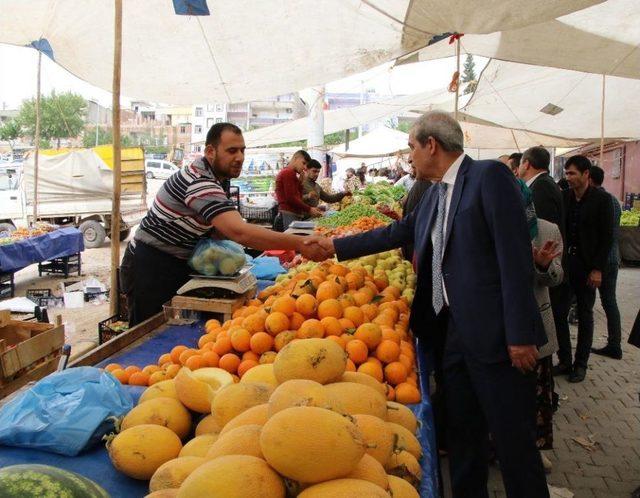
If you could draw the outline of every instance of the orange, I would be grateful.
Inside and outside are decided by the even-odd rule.
[[[344,292],[348,290],[347,282],[345,278],[344,277],[337,275],[331,274],[327,277],[326,282],[334,283],[338,285],[341,290],[341,293]]]
[[[290,323],[288,316],[281,312],[276,311],[269,314],[265,322],[265,330],[274,336],[283,331],[289,329]]]
[[[408,372],[404,364],[398,361],[387,364],[384,370],[385,377],[388,383],[394,386],[402,383],[406,381],[407,379]]]
[[[372,320],[372,322],[381,326],[385,326],[392,327],[395,325],[395,320],[394,322],[392,315],[391,317],[388,313],[382,312]]]
[[[340,336],[336,335],[328,335],[326,338],[335,342],[343,349],[345,349],[347,344],[345,340]]]
[[[242,360],[235,354],[231,353],[227,353],[220,358],[218,367],[223,369],[232,374],[236,373],[239,366]]]
[[[284,331],[277,335],[274,340],[274,346],[276,351],[279,351],[291,341],[296,338],[296,332],[292,331]]]
[[[162,371],[158,371],[152,374],[151,374],[148,381],[148,385],[150,386],[158,382],[164,381],[169,379],[166,372]]]
[[[387,384],[385,384],[387,399],[389,401],[395,401],[395,389],[391,386]]]
[[[275,295],[271,295],[265,300],[264,305],[266,307],[270,307],[273,303],[275,301],[276,297]]]
[[[261,354],[265,352],[270,350],[273,346],[274,340],[272,336],[267,333],[263,332],[258,332],[252,336],[250,342],[250,346],[252,351],[257,354]]]
[[[382,340],[389,340],[395,342],[399,347],[401,340],[401,334],[392,328],[385,326],[381,326],[382,336]]]
[[[143,371],[140,368],[134,365],[130,365],[132,366],[127,366],[124,370],[125,372],[129,374],[129,376],[133,374],[134,373]]]
[[[116,363],[110,363],[103,369],[108,372],[113,372],[114,370],[123,369],[121,365]]]
[[[357,370],[355,365],[351,359],[347,359],[346,370],[347,371],[352,372],[356,372],[356,370]]]
[[[363,341],[367,346],[370,350],[374,350],[382,340],[382,332],[379,326],[373,323],[364,323],[357,328],[354,337]]]
[[[376,349],[376,357],[382,362],[386,364],[389,363],[396,362],[400,355],[400,346],[393,341],[389,340],[382,340]]]
[[[415,404],[420,402],[421,398],[421,394],[417,387],[407,383],[403,383],[398,385],[397,385],[395,389],[396,401],[403,404]]]
[[[250,360],[259,361],[259,355],[254,352],[250,350],[248,351],[243,353],[241,358],[243,361],[246,360]]]
[[[216,319],[211,319],[206,322],[205,327],[206,331],[209,332],[216,329],[221,327],[221,322]]]
[[[185,366],[191,370],[196,370],[205,366],[205,362],[201,355],[197,354],[198,355],[193,355],[188,358],[185,362],[184,366]]]
[[[393,285],[389,285],[384,291],[384,293],[388,293],[392,295],[395,299],[399,298],[401,294],[401,290],[397,287]]]
[[[177,374],[181,368],[181,365],[177,364],[172,364],[167,366],[166,373],[167,378],[174,378]]]
[[[378,291],[382,291],[389,285],[389,281],[387,276],[384,274],[379,274],[375,276],[374,277],[374,284],[375,284]]]
[[[356,327],[360,326],[361,324],[365,322],[365,315],[363,311],[360,307],[354,306],[350,306],[345,309],[343,314],[344,318],[350,320],[354,325]]]
[[[302,315],[306,317],[310,317],[314,315],[316,311],[317,307],[317,300],[313,295],[309,294],[304,294],[297,298],[296,303],[296,311]]]
[[[399,312],[403,314],[408,314],[408,313],[410,309],[408,305],[404,300],[400,299],[396,301],[395,300],[396,308],[397,306]]]
[[[339,264],[332,264],[329,269],[329,273],[343,277],[349,273],[349,268],[343,265]]]
[[[364,285],[364,278],[356,273],[350,271],[345,277],[348,289],[357,290]]]
[[[232,350],[232,346],[231,339],[225,336],[218,336],[218,337],[214,345],[213,350],[215,352],[220,356],[230,352]]]
[[[371,362],[364,362],[357,368],[357,372],[363,373],[369,375],[374,378],[380,382],[383,382],[384,376],[382,367],[375,363]]]
[[[373,303],[363,305],[359,307],[363,312],[365,316],[367,321],[371,321],[372,320],[376,317],[378,313],[378,309],[377,305]]]
[[[343,308],[344,309],[345,309],[351,306],[355,306],[355,302],[353,298],[350,294],[342,294],[338,299],[338,300]]]
[[[213,351],[213,349],[215,342],[209,342],[205,344],[204,345],[201,349],[200,347],[200,352],[203,353],[209,351]]]
[[[327,317],[335,317],[337,320],[343,316],[343,309],[340,303],[337,299],[328,299],[321,302],[318,307],[317,312],[317,317],[320,319]]]
[[[262,309],[244,318],[242,322],[241,326],[247,330],[252,334],[258,332],[264,331],[265,321],[269,313]]]
[[[413,362],[409,357],[402,353],[399,356],[398,361],[404,365],[406,367],[407,371],[412,371],[413,367]]]
[[[218,367],[220,357],[219,356],[216,352],[212,351],[207,351],[202,354],[203,363],[204,362],[204,367]]]
[[[320,338],[324,337],[325,333],[324,327],[320,321],[316,319],[308,319],[301,325],[297,332],[296,337],[303,339],[310,338]]]
[[[232,313],[232,319],[237,319],[235,318],[243,317],[242,314],[244,310],[244,307],[243,307],[236,310]]]
[[[344,317],[339,319],[339,321],[344,330],[351,333],[355,332],[356,327],[354,323],[350,320],[347,318],[345,318]]]
[[[174,347],[171,351],[170,355],[173,363],[178,364],[180,363],[180,356],[184,351],[188,349],[185,345],[179,345]]]
[[[260,307],[255,305],[248,305],[243,311],[241,315],[241,316],[246,317],[247,317],[256,312],[259,311]]]
[[[351,333],[346,332],[341,335],[341,337],[344,341],[346,345],[347,344],[355,339],[352,333]]]
[[[326,336],[340,336],[344,331],[339,319],[331,316],[328,316],[321,319],[320,321],[324,329]]]
[[[259,364],[258,361],[252,360],[243,360],[239,365],[237,369],[237,373],[239,377],[241,377],[250,369]]]
[[[362,364],[367,360],[368,354],[368,350],[367,346],[362,340],[355,339],[348,342],[345,348],[350,360],[356,365]]]
[[[353,294],[353,298],[357,306],[362,306],[371,302],[372,298],[369,293],[368,293],[361,289]]]
[[[260,356],[259,361],[260,364],[270,364],[274,363],[277,356],[277,353],[273,351],[267,351]]]
[[[199,338],[198,342],[198,346],[199,348],[203,348],[205,344],[209,343],[210,342],[214,342],[216,338],[216,336],[212,334],[204,334]]]
[[[382,368],[383,366],[382,362],[376,358],[372,356],[371,356],[367,358],[367,362],[376,364]]]
[[[158,362],[157,362],[159,366],[162,366],[167,363],[172,363],[171,353],[165,353],[159,357]]]
[[[296,299],[290,296],[286,295],[287,296],[282,296],[276,299],[271,307],[271,312],[281,312],[290,317],[296,309]]]
[[[329,281],[325,281],[320,284],[316,292],[316,298],[318,302],[321,302],[328,299],[337,299],[343,292],[342,286],[335,282]]]
[[[246,304],[259,307],[263,305],[262,301],[258,299],[253,299],[247,302],[249,303]]]
[[[142,372],[150,376],[152,374],[158,371],[160,371],[160,367],[156,365],[146,365],[142,370]]]
[[[394,302],[390,302],[382,303],[379,307],[379,311],[390,310],[392,310],[395,316],[395,320],[397,321],[399,317],[400,313],[396,304],[396,301],[392,301]]]
[[[189,357],[199,354],[198,350],[194,349],[187,349],[181,353],[179,360],[182,365],[185,365],[186,362]]]
[[[290,318],[290,329],[293,330],[298,330],[306,318],[301,314],[297,312],[294,312]]]
[[[150,375],[146,373],[141,371],[142,372],[134,372],[129,378],[129,385],[146,386],[149,384]]]
[[[239,328],[231,332],[231,343],[234,349],[239,352],[244,352],[249,351],[250,347],[250,343],[251,335],[249,331],[243,328]]]
[[[115,369],[110,372],[115,378],[123,384],[127,384],[130,376],[131,375],[124,370],[124,369],[120,368],[119,369]]]

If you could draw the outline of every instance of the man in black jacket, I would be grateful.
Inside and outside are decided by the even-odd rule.
[[[523,153],[518,170],[518,176],[527,183],[532,192],[533,200],[536,211],[537,217],[555,224],[559,227],[560,231],[563,232],[562,222],[563,207],[561,190],[549,174],[550,156],[549,152],[543,147],[533,147],[528,149]]]
[[[573,365],[571,346],[567,317],[571,295],[564,302],[564,308],[558,314],[560,322],[557,326],[560,364],[558,370],[568,373],[570,382],[580,382],[584,380],[593,339],[593,311],[596,289],[602,284],[602,271],[606,268],[613,239],[613,208],[608,194],[589,185],[591,162],[584,156],[576,155],[568,159],[565,165],[565,175],[571,188],[563,192],[565,244],[564,269],[567,276],[571,294],[576,295],[578,312],[578,338]]]

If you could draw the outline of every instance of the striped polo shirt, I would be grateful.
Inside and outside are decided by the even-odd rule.
[[[210,235],[213,229],[211,222],[219,214],[236,209],[235,203],[228,198],[229,180],[222,182],[215,177],[209,164],[205,158],[201,158],[177,172],[167,179],[158,192],[152,206],[141,222],[135,236],[135,240],[149,245],[181,259],[188,259],[199,240]]]

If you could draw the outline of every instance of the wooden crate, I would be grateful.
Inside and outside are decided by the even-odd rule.
[[[18,389],[29,382],[37,380],[56,370],[64,343],[64,326],[45,323],[29,322],[10,320],[6,325],[0,328],[0,399]]]
[[[247,301],[251,299],[255,294],[256,290],[255,287],[235,299],[209,299],[184,296],[174,296],[171,302],[171,306],[178,308],[219,314],[223,317],[221,321],[226,321],[231,319],[233,312],[245,305]]]

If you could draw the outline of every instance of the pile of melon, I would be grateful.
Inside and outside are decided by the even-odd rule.
[[[421,477],[421,446],[416,436],[417,420],[407,406],[387,400],[384,385],[366,374],[346,371],[347,355],[338,344],[324,337],[294,341],[281,349],[273,363],[256,366],[237,383],[227,371],[217,368],[205,368],[193,371],[183,366],[174,379],[160,382],[146,389],[137,405],[121,421],[119,434],[112,435],[107,445],[113,466],[134,479],[149,480],[149,498],[207,498],[282,498],[289,496],[304,498],[374,498],[378,497],[415,498]]]

